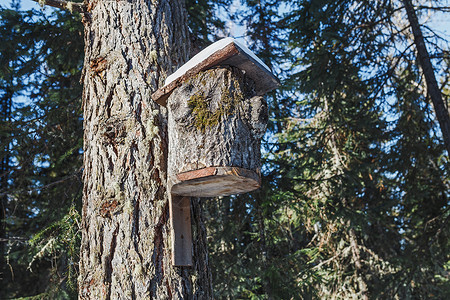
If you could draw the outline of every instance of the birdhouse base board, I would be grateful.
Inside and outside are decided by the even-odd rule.
[[[225,196],[244,193],[252,191],[260,187],[260,176],[257,172],[250,170],[237,167],[209,167],[201,169],[182,173],[177,175],[178,182],[172,186],[172,193],[175,195],[197,197],[208,197]]]

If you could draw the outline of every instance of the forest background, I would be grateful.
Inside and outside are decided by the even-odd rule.
[[[440,126],[437,121],[404,5],[406,1],[384,0],[370,1],[252,0],[232,1],[186,0],[192,43],[197,51],[221,37],[238,34],[281,80],[280,88],[266,96],[270,109],[269,127],[263,142],[263,188],[250,194],[204,200],[203,205],[206,215],[210,260],[215,298],[222,299],[450,299],[449,158]],[[83,146],[80,75],[83,63],[83,28],[78,14],[49,8],[21,9],[21,0],[1,4],[0,13],[0,161],[0,231],[1,299],[28,297],[32,299],[76,299],[80,237],[81,179]],[[443,100],[448,114],[450,67],[448,24],[450,9],[448,1],[413,1]]]

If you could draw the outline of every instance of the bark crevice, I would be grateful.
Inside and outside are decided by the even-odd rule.
[[[113,269],[113,265],[112,263],[116,249],[117,243],[117,235],[119,231],[119,226],[117,226],[112,235],[112,238],[109,251],[109,255],[106,257],[105,268],[105,273],[106,273],[104,285],[105,283],[107,290],[106,295],[108,296],[105,298],[110,299],[111,297],[112,279]]]

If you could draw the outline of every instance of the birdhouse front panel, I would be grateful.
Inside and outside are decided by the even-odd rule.
[[[247,76],[239,68],[219,66],[199,73],[184,82],[174,90],[168,99],[167,104],[168,111],[169,143],[168,174],[173,183],[172,192],[179,195],[208,197],[241,193],[255,189],[259,187],[260,157],[260,142],[265,130],[268,119],[267,104],[261,96],[257,96],[255,89],[255,82]]]

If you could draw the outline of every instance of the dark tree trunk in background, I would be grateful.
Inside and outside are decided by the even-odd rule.
[[[12,275],[7,267],[6,253],[7,246],[6,217],[6,208],[9,195],[1,193],[0,196],[0,282],[6,282],[6,277],[11,277]],[[10,154],[9,156],[10,147],[9,142],[1,141],[3,154],[0,157],[0,191],[7,191],[9,183],[8,182],[10,167]],[[6,89],[0,104],[1,109],[0,114],[0,122],[7,125],[11,118],[11,110],[13,93],[10,89]],[[7,141],[9,141],[9,136],[5,132],[2,137]]]
[[[189,47],[185,13],[182,0],[165,0],[155,1],[134,0],[130,1],[89,1],[85,18],[85,55],[83,104],[84,114],[84,167],[83,232],[80,264],[79,299],[211,299],[211,280],[207,263],[206,237],[199,202],[193,200],[192,221],[194,225],[194,268],[173,267],[171,261],[168,192],[166,188],[167,156],[167,124],[165,110],[153,102],[150,97],[164,78],[188,59]]]
[[[414,37],[414,41],[417,49],[419,62],[424,74],[427,85],[428,92],[432,100],[434,108],[442,133],[444,142],[449,155],[450,155],[450,121],[449,112],[444,103],[441,92],[438,86],[435,75],[426,46],[422,32],[413,6],[411,0],[403,0],[409,21]]]

